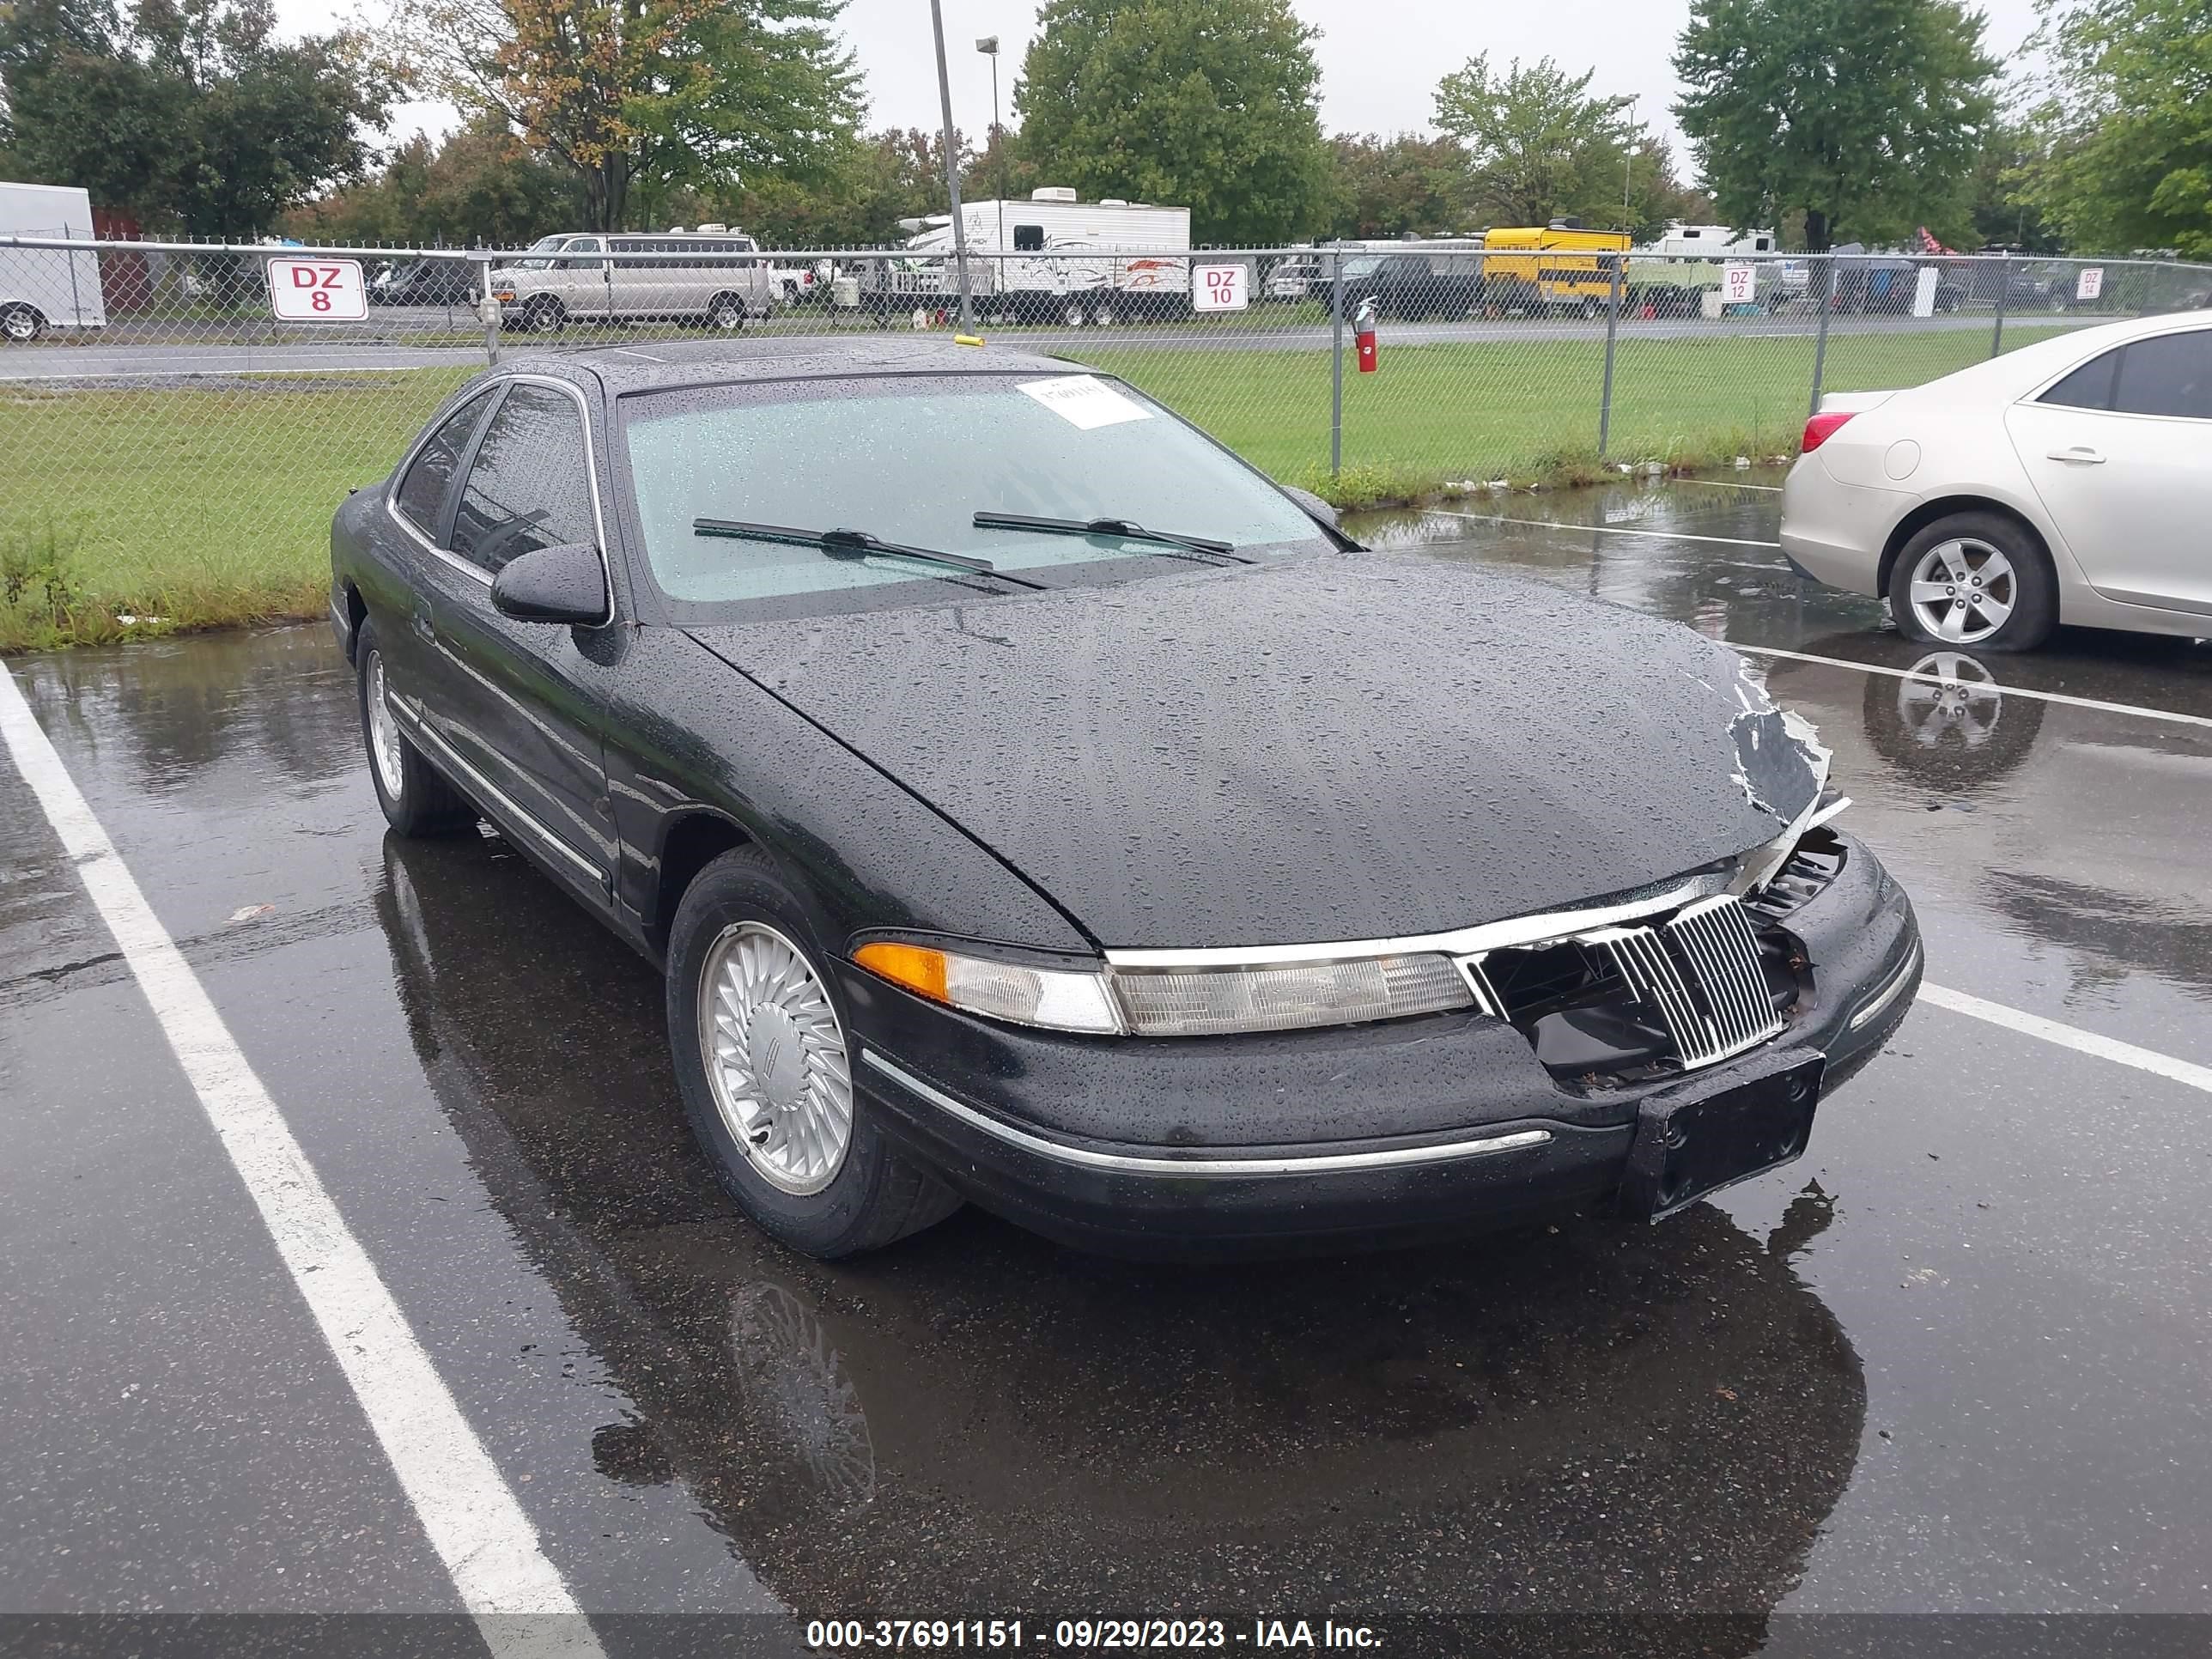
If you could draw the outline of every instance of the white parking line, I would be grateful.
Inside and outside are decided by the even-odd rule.
[[[2212,1094],[2212,1068],[2147,1049],[1944,987],[1923,982],[1919,997],[1941,1007],[2087,1054],[2141,1070]]]
[[[1575,532],[1590,531],[1603,533],[1637,536],[1680,541],[1778,549],[1779,542],[1691,534],[1679,532],[1547,520],[1531,520],[1431,507],[1426,511],[1437,515],[1455,517],[1475,522]]]
[[[2080,697],[1989,681],[1989,687],[2008,696],[2017,696],[2095,710],[2203,727],[2212,727],[2212,717]],[[1740,653],[1851,669],[1870,674],[1937,684],[1943,684],[1941,675],[1733,641],[1723,641]]]
[[[459,1593],[493,1653],[536,1659],[604,1659],[599,1642],[501,1474],[467,1421],[359,1242],[352,1236],[276,1106],[46,738],[5,665],[0,664],[0,737],[57,833],[156,1018]]]
[[[1734,481],[1695,477],[1682,477],[1671,480],[1674,483],[1730,488],[1770,493],[1783,493],[1783,487],[1763,485]]]

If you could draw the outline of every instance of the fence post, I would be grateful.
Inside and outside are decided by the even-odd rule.
[[[1819,411],[1830,319],[1837,289],[1837,275],[1833,254],[1822,257],[1823,270],[1820,289],[1820,316],[1808,414],[1808,420]]]
[[[487,255],[480,264],[479,314],[484,328],[484,346],[488,367],[496,367],[499,362],[499,341],[501,328],[501,318],[498,304],[492,293],[492,259]]]
[[[1613,258],[1613,276],[1607,311],[1598,448],[1600,460],[1606,459],[1608,452],[1610,410],[1613,390],[1617,327],[1623,292],[1625,255],[1617,253]]]
[[[1332,252],[1332,407],[1330,477],[1338,477],[1341,465],[1343,379],[1342,369],[1344,279],[1341,251]]]
[[[2010,254],[2000,256],[1999,270],[1999,290],[1996,301],[1994,324],[1989,356],[1992,358],[2000,354],[2003,328],[2010,286]]]

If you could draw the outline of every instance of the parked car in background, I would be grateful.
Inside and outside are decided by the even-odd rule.
[[[1829,394],[1804,429],[1803,451],[1785,481],[1782,549],[1802,573],[1833,586],[1887,599],[1897,627],[1911,638],[1995,652],[2033,649],[2061,623],[2192,636],[2212,635],[2212,320],[2185,313],[2103,325],[2035,343],[1910,391]]]
[[[696,1138],[735,1203],[782,1243],[824,1257],[876,1248],[941,1219],[964,1198],[1073,1242],[1152,1253],[1381,1242],[1589,1210],[1654,1219],[1804,1151],[1818,1100],[1875,1054],[1912,1001],[1921,954],[1912,907],[1869,848],[1836,826],[1825,747],[1746,677],[1735,653],[1684,628],[1472,565],[1369,553],[1340,534],[1324,503],[1282,487],[1133,387],[1058,360],[932,340],[869,338],[517,356],[459,389],[383,480],[351,495],[332,524],[331,617],[355,673],[373,789],[399,836],[465,830],[478,816],[663,972],[675,1078]]]
[[[1409,320],[1462,318],[1472,313],[1484,295],[1483,255],[1471,246],[1432,252],[1416,249],[1355,255],[1346,258],[1343,268],[1344,304],[1347,318],[1369,299],[1374,300],[1382,316]]]
[[[368,284],[368,302],[377,306],[473,306],[478,296],[478,264],[463,257],[434,257],[395,264]]]
[[[105,327],[106,318],[98,254],[89,250],[14,248],[0,250],[0,341],[27,344],[51,330],[82,331]],[[94,233],[88,194],[82,188],[0,183],[0,234],[61,240],[89,240]]]
[[[569,234],[534,246],[529,256],[495,270],[491,287],[506,326],[538,333],[557,333],[571,321],[698,321],[733,332],[749,318],[766,317],[775,301],[776,289],[751,236],[713,228],[698,232],[644,235]]]
[[[1278,259],[1267,271],[1257,297],[1268,301],[1293,303],[1327,295],[1330,284],[1318,257],[1299,254]]]

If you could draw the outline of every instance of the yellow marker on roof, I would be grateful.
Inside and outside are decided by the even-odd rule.
[[[954,343],[959,345],[980,347],[986,343],[985,338],[980,335],[955,334]]]

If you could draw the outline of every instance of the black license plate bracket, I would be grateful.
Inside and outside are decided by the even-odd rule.
[[[1648,1097],[1643,1102],[1620,1194],[1624,1212],[1656,1222],[1705,1196],[1787,1162],[1803,1152],[1820,1095],[1825,1056],[1801,1052],[1770,1059],[1750,1073],[1686,1082]]]

